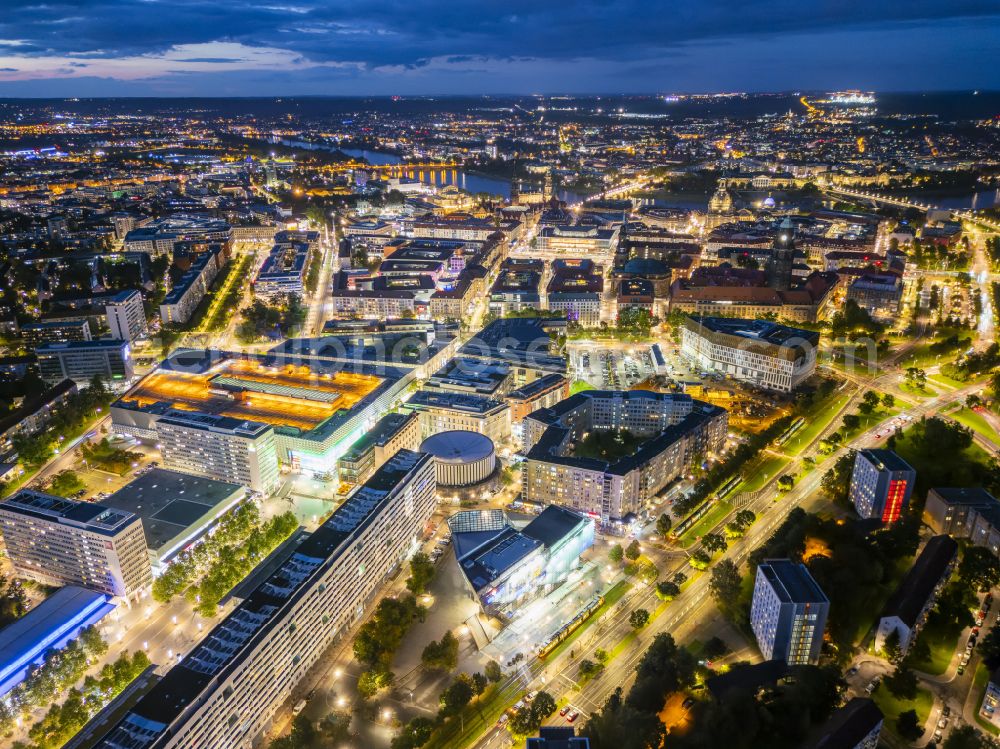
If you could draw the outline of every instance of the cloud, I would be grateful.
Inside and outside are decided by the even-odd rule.
[[[730,66],[740,66],[741,50],[773,45],[779,54],[786,40],[814,34],[818,46],[798,48],[804,59],[786,58],[782,64],[791,77],[798,66],[825,57],[824,40],[845,40],[852,56],[863,61],[879,55],[849,40],[916,29],[997,27],[1000,13],[995,0],[883,0],[874,4],[868,0],[771,0],[766,3],[726,0],[579,0],[569,3],[544,0],[507,0],[502,3],[465,0],[283,0],[261,5],[232,0],[3,0],[4,13],[0,20],[0,64],[16,67],[0,80],[37,79],[56,77],[70,62],[86,64],[77,74],[117,80],[150,80],[173,73],[231,75],[244,71],[296,73],[314,69],[337,81],[345,72],[358,79],[428,70],[452,75],[465,71],[476,76],[534,64],[536,72],[583,70],[589,83],[596,65],[609,71],[661,69],[670,61],[698,55],[701,48],[730,49]],[[963,49],[966,40],[940,31],[931,54]],[[919,71],[918,56],[929,51],[913,46],[898,63]],[[618,81],[618,90],[629,90],[630,81]],[[775,79],[779,71],[759,71]],[[853,62],[842,55],[840,62],[849,67]]]

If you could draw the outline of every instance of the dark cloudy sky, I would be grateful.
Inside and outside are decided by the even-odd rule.
[[[0,96],[391,94],[441,93],[642,92],[817,89],[851,87],[880,90],[1000,89],[1000,0],[701,0],[505,0],[259,0],[255,3],[232,0],[0,0]]]

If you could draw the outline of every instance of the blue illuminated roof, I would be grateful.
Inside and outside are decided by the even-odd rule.
[[[40,661],[45,652],[52,649],[60,649],[79,634],[80,630],[99,621],[116,606],[108,602],[107,595],[75,586],[68,586],[62,588],[19,619],[0,631],[0,696],[6,694],[24,679],[28,667]]]

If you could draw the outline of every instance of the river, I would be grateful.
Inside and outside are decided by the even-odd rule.
[[[442,172],[423,172],[424,181],[439,186],[454,185],[472,194],[482,192],[500,196],[505,199],[509,199],[511,190],[510,180],[461,170],[451,170]],[[356,159],[363,159],[373,165],[382,165],[401,164],[403,160],[394,154],[384,152],[358,149],[339,149],[344,153]],[[568,190],[556,190],[556,196],[569,203],[575,203],[582,200],[583,196]]]

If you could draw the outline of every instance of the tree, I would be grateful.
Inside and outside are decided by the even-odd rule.
[[[479,672],[474,672],[471,677],[471,682],[474,692],[477,696],[482,694],[488,685],[489,681],[483,673]]]
[[[43,433],[32,435],[20,433],[11,436],[11,443],[21,463],[29,467],[42,466],[53,454],[53,440],[50,433]]]
[[[721,608],[726,609],[731,606],[739,597],[742,579],[736,564],[732,559],[723,559],[712,569],[709,586],[711,594]]]
[[[744,509],[737,512],[733,520],[736,524],[745,529],[747,528],[755,522],[757,518],[755,513],[752,510]]]
[[[844,508],[849,505],[849,490],[855,457],[854,450],[838,458],[833,467],[825,473],[821,481],[821,487],[825,495],[831,500]]]
[[[897,628],[894,628],[885,638],[883,642],[883,652],[890,663],[898,664],[902,657],[902,651],[900,643],[900,636]]]
[[[693,569],[705,570],[711,561],[711,557],[703,549],[699,549],[692,553],[689,560],[689,564]]]
[[[452,671],[457,667],[459,641],[449,629],[444,634],[440,641],[432,641],[422,650],[421,663],[426,670],[447,671]]]
[[[362,673],[359,678],[357,688],[362,697],[367,699],[372,697],[381,690],[390,686],[394,680],[394,674],[390,671],[383,671],[369,670]]]
[[[897,731],[901,737],[911,742],[916,741],[923,733],[923,729],[915,710],[911,709],[899,714],[896,724]]]
[[[602,665],[588,659],[583,659],[580,663],[579,670],[581,678],[587,679],[594,675],[602,669]]]
[[[942,746],[942,749],[990,749],[996,746],[995,742],[985,737],[974,727],[968,724],[954,727]]]
[[[723,535],[714,533],[706,534],[702,537],[702,546],[707,552],[712,553],[725,551],[728,547],[728,543]]]
[[[608,554],[609,560],[614,563],[620,563],[624,556],[624,552],[620,543],[615,543],[610,548]]]
[[[730,648],[723,639],[717,636],[712,636],[705,644],[702,650],[702,655],[709,660],[713,660],[722,657],[730,652]]]
[[[680,588],[675,583],[668,581],[660,581],[656,587],[656,594],[661,600],[668,601],[672,600],[680,594]]]
[[[503,673],[498,662],[490,660],[486,665],[484,669],[484,673],[488,680],[495,683],[500,681],[503,677]]]
[[[65,497],[69,497],[85,488],[85,484],[75,472],[67,469],[59,472],[54,476],[48,487],[49,492],[58,496]]]
[[[629,616],[629,624],[635,629],[640,629],[644,627],[649,623],[650,615],[648,611],[644,609],[635,609]]]
[[[983,660],[991,671],[1000,666],[1000,630],[994,625],[982,638],[979,642],[977,648]]]
[[[406,587],[415,595],[420,595],[426,592],[428,586],[435,574],[435,568],[428,555],[422,552],[418,552],[410,559],[410,576],[406,581]]]
[[[977,546],[967,548],[959,565],[958,572],[960,578],[966,583],[982,592],[988,591],[1000,582],[1000,561],[988,548]]]
[[[638,559],[641,553],[640,546],[637,540],[632,540],[626,548],[623,555],[630,560],[634,561]]]
[[[884,683],[889,692],[900,699],[911,700],[916,697],[918,690],[918,681],[916,676],[905,662],[896,666],[893,672],[884,679]]]
[[[849,432],[853,432],[859,428],[861,424],[861,420],[859,416],[855,414],[846,414],[843,418],[843,428]]]
[[[539,725],[547,718],[555,712],[558,706],[551,694],[545,691],[540,691],[536,696],[532,703],[533,712],[537,715]]]
[[[435,727],[434,721],[422,716],[411,719],[391,741],[390,749],[417,749],[427,743]]]
[[[536,695],[534,700],[517,711],[512,717],[508,725],[510,732],[516,737],[523,737],[537,732],[543,721],[556,710],[557,706],[555,701],[548,692],[541,691]]]
[[[860,405],[867,407],[867,411],[861,411],[864,413],[870,413],[877,409],[881,401],[879,394],[872,390],[867,390],[862,397],[862,404]]]
[[[885,407],[889,409],[893,408],[895,405],[895,398],[893,394],[889,393],[884,393],[881,398],[882,404]]]
[[[470,678],[462,673],[456,680],[443,691],[440,697],[441,713],[446,717],[457,714],[470,702],[474,694]]]
[[[657,520],[656,527],[658,534],[664,537],[668,537],[672,526],[672,522],[670,516],[666,513],[662,513]]]
[[[777,485],[780,492],[787,493],[795,486],[795,477],[789,474],[784,474],[777,479]]]

